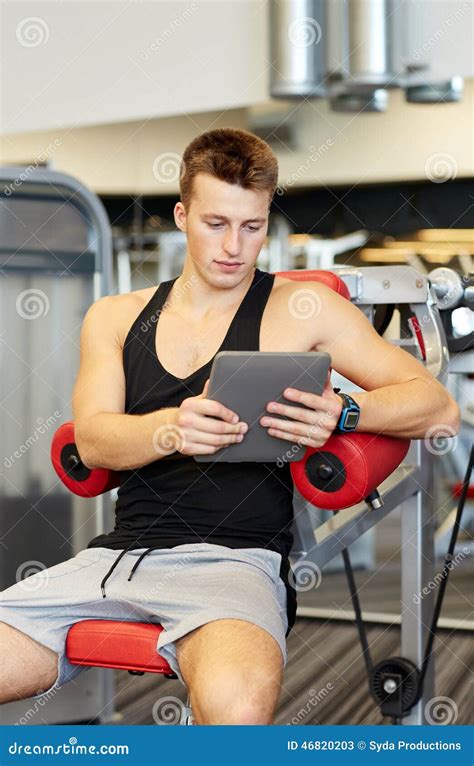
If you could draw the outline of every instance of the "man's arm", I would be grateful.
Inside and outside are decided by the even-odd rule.
[[[316,290],[321,304],[321,309],[314,321],[317,338],[315,350],[328,352],[332,357],[332,368],[365,390],[364,392],[349,392],[362,409],[357,431],[381,433],[404,438],[424,438],[431,429],[444,426],[448,428],[448,436],[457,433],[460,427],[460,409],[449,393],[420,362],[407,352],[381,338],[360,309],[324,285],[307,282]]]
[[[103,467],[118,471],[137,468],[157,460],[175,450],[159,451],[160,444],[167,441],[165,432],[176,417],[177,408],[168,408],[141,415],[124,415],[125,399],[125,380],[122,357],[122,351],[117,332],[117,324],[114,320],[114,297],[107,296],[95,302],[87,312],[82,325],[80,345],[80,365],[73,393],[73,409],[76,443],[83,462],[88,468]]]

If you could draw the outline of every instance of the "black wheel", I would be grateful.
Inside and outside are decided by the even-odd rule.
[[[396,695],[403,714],[407,713],[418,700],[421,694],[421,680],[420,671],[413,662],[402,657],[393,657],[382,661],[375,666],[372,672],[370,688],[372,696],[385,714],[391,716],[392,712],[389,708]]]

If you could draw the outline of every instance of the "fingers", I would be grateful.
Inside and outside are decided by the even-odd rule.
[[[199,396],[199,398],[205,398],[207,397],[210,379],[207,379],[204,386],[203,390]]]
[[[297,391],[291,397],[293,401],[305,405],[305,407],[299,407],[294,404],[288,405],[278,402],[267,402],[267,412],[286,416],[292,420],[319,425],[332,430],[338,422],[342,407],[342,400],[334,393],[334,399],[325,398],[306,392]]]
[[[184,409],[191,409],[195,412],[202,415],[206,415],[222,419],[229,423],[237,424],[239,419],[237,414],[219,402],[209,399],[199,397],[196,397],[185,400],[181,406]]]
[[[210,399],[207,399],[210,379],[207,379],[204,386],[203,390],[199,396],[189,398],[182,403],[185,405],[187,404],[194,408],[193,400],[199,400],[198,411],[206,415],[211,415],[215,417],[219,417],[231,423],[238,423],[238,415],[234,412],[220,403]]]
[[[207,398],[209,386],[208,378],[200,395],[183,400],[179,408],[176,424],[183,432],[185,439],[182,447],[179,451],[183,454],[193,455],[202,454],[211,454],[220,449],[243,440],[248,427],[244,422],[240,421],[237,414],[219,402]]]
[[[202,454],[215,452],[218,449],[223,448],[232,444],[241,442],[244,438],[244,434],[222,434],[210,433],[189,428],[186,432],[186,437],[184,447],[185,452],[189,454]]]
[[[301,423],[294,421],[287,421],[276,418],[264,418],[262,424],[269,429],[269,433],[272,429],[277,430],[286,434],[296,436],[297,439],[303,437],[308,437],[310,438],[316,434],[320,435],[325,434],[329,435],[330,431],[323,426],[315,423]]]
[[[267,431],[271,436],[293,443],[307,447],[318,448],[324,445],[328,441],[327,436],[322,435],[318,439],[315,433],[311,439],[309,435],[302,436],[298,434],[287,432],[277,429],[272,428]]]
[[[296,389],[289,388],[284,391],[284,397],[295,403],[298,403],[310,408],[317,412],[324,412],[330,415],[340,412],[342,405],[340,398],[331,391],[327,390],[326,396],[319,395],[308,392],[304,392]]]
[[[333,395],[333,388],[331,382],[331,370],[329,370],[327,376],[325,384],[323,391],[321,395],[323,397],[327,396],[329,394]]]
[[[198,413],[193,413],[189,425],[198,431],[209,432],[215,434],[231,434],[246,433],[248,429],[247,423],[240,421],[235,424],[224,421],[220,419],[215,419],[211,417],[205,416]]]
[[[271,412],[271,415],[265,414],[262,419],[278,420],[271,417],[274,413],[278,413],[278,415],[283,415],[295,421],[300,421],[304,424],[310,424],[314,425],[318,422],[320,424],[324,422],[324,418],[328,417],[325,412],[317,412],[314,410],[277,403],[276,406],[267,406],[267,412]],[[262,425],[267,425],[260,420]],[[277,420],[279,422],[287,422],[285,421]]]

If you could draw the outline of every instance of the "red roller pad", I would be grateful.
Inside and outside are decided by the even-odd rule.
[[[350,300],[350,291],[346,284],[337,274],[330,271],[322,270],[295,270],[293,271],[283,271],[274,273],[278,276],[296,281],[315,281],[320,282],[332,289],[337,293]]]
[[[76,665],[95,666],[128,670],[169,674],[174,673],[167,661],[157,652],[157,640],[164,628],[159,624],[105,620],[82,620],[69,629],[66,641],[66,653],[70,663]]]
[[[362,501],[392,473],[404,459],[410,446],[410,440],[394,438],[389,436],[355,432],[348,434],[333,434],[322,448],[308,448],[303,459],[290,464],[293,481],[301,495],[316,507],[334,511],[350,507]]]
[[[75,443],[74,428],[74,421],[69,421],[60,426],[55,433],[51,445],[51,458],[53,466],[59,478],[68,489],[75,494],[84,497],[95,497],[112,489],[120,484],[120,473],[104,468],[89,469],[80,462],[80,456]]]

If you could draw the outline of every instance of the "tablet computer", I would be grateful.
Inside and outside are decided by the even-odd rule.
[[[284,397],[282,392],[289,387],[320,395],[323,391],[331,361],[330,354],[323,352],[297,352],[222,351],[216,354],[211,371],[207,398],[216,400],[238,414],[239,420],[248,423],[248,429],[241,442],[222,448],[211,454],[193,456],[197,462],[277,462],[281,460],[288,462],[301,459],[306,449],[305,445],[296,444],[268,434],[268,428],[260,425],[260,418],[265,415],[289,420],[286,416],[267,412],[266,405],[272,401],[303,407]]]

